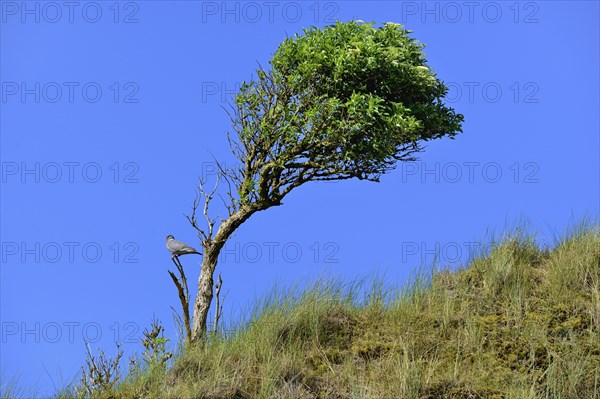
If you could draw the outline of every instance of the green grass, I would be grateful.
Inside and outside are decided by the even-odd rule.
[[[157,367],[130,374],[112,392],[99,392],[98,397],[109,398],[421,398],[600,398],[600,235],[597,227],[584,227],[562,238],[553,249],[540,249],[531,238],[520,235],[509,237],[458,272],[442,271],[420,274],[406,287],[390,289],[381,280],[346,283],[334,280],[321,280],[305,291],[275,290],[256,306],[249,323],[227,337],[212,337],[204,347],[194,347],[178,355],[167,370]],[[71,397],[67,391],[60,397]]]

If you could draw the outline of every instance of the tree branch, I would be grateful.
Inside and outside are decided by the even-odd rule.
[[[182,307],[182,311],[184,323],[185,333],[185,339],[186,343],[191,342],[191,327],[189,309],[189,293],[187,281],[183,267],[177,256],[173,256],[172,260],[179,272],[180,276],[179,278],[172,272],[169,269],[168,272],[177,288],[180,301]]]
[[[218,330],[218,324],[220,319],[222,315],[222,311],[224,298],[220,298],[220,294],[222,286],[222,279],[221,274],[219,274],[215,288],[215,298],[216,302],[213,328],[215,335]]]

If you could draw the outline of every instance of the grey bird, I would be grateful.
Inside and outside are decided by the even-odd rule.
[[[175,240],[173,235],[166,235],[166,247],[171,253],[173,257],[189,254],[196,254],[203,255],[195,249],[182,242]]]

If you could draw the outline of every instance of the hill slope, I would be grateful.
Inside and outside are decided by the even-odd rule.
[[[321,282],[299,296],[274,294],[262,304],[250,324],[228,338],[213,338],[204,348],[193,348],[178,356],[168,371],[157,367],[130,375],[112,392],[99,393],[99,397],[231,398],[600,398],[600,236],[597,229],[585,229],[565,239],[552,250],[541,250],[526,238],[512,238],[493,248],[488,255],[477,259],[460,272],[435,272],[432,278],[417,279],[406,289],[387,292],[377,284],[363,296],[360,284],[345,285],[333,282]]]

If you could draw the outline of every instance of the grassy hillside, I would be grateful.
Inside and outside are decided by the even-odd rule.
[[[444,271],[417,278],[407,288],[388,291],[379,283],[365,291],[361,284],[344,284],[337,282],[321,282],[301,294],[273,293],[258,309],[250,324],[228,337],[213,338],[204,346],[191,349],[176,357],[169,368],[153,367],[130,373],[112,392],[99,393],[98,397],[131,398],[149,397],[172,398],[565,398],[600,398],[600,235],[597,228],[586,228],[566,238],[551,250],[541,250],[528,238],[513,237],[494,247],[487,256],[476,259],[466,268],[457,272]]]

